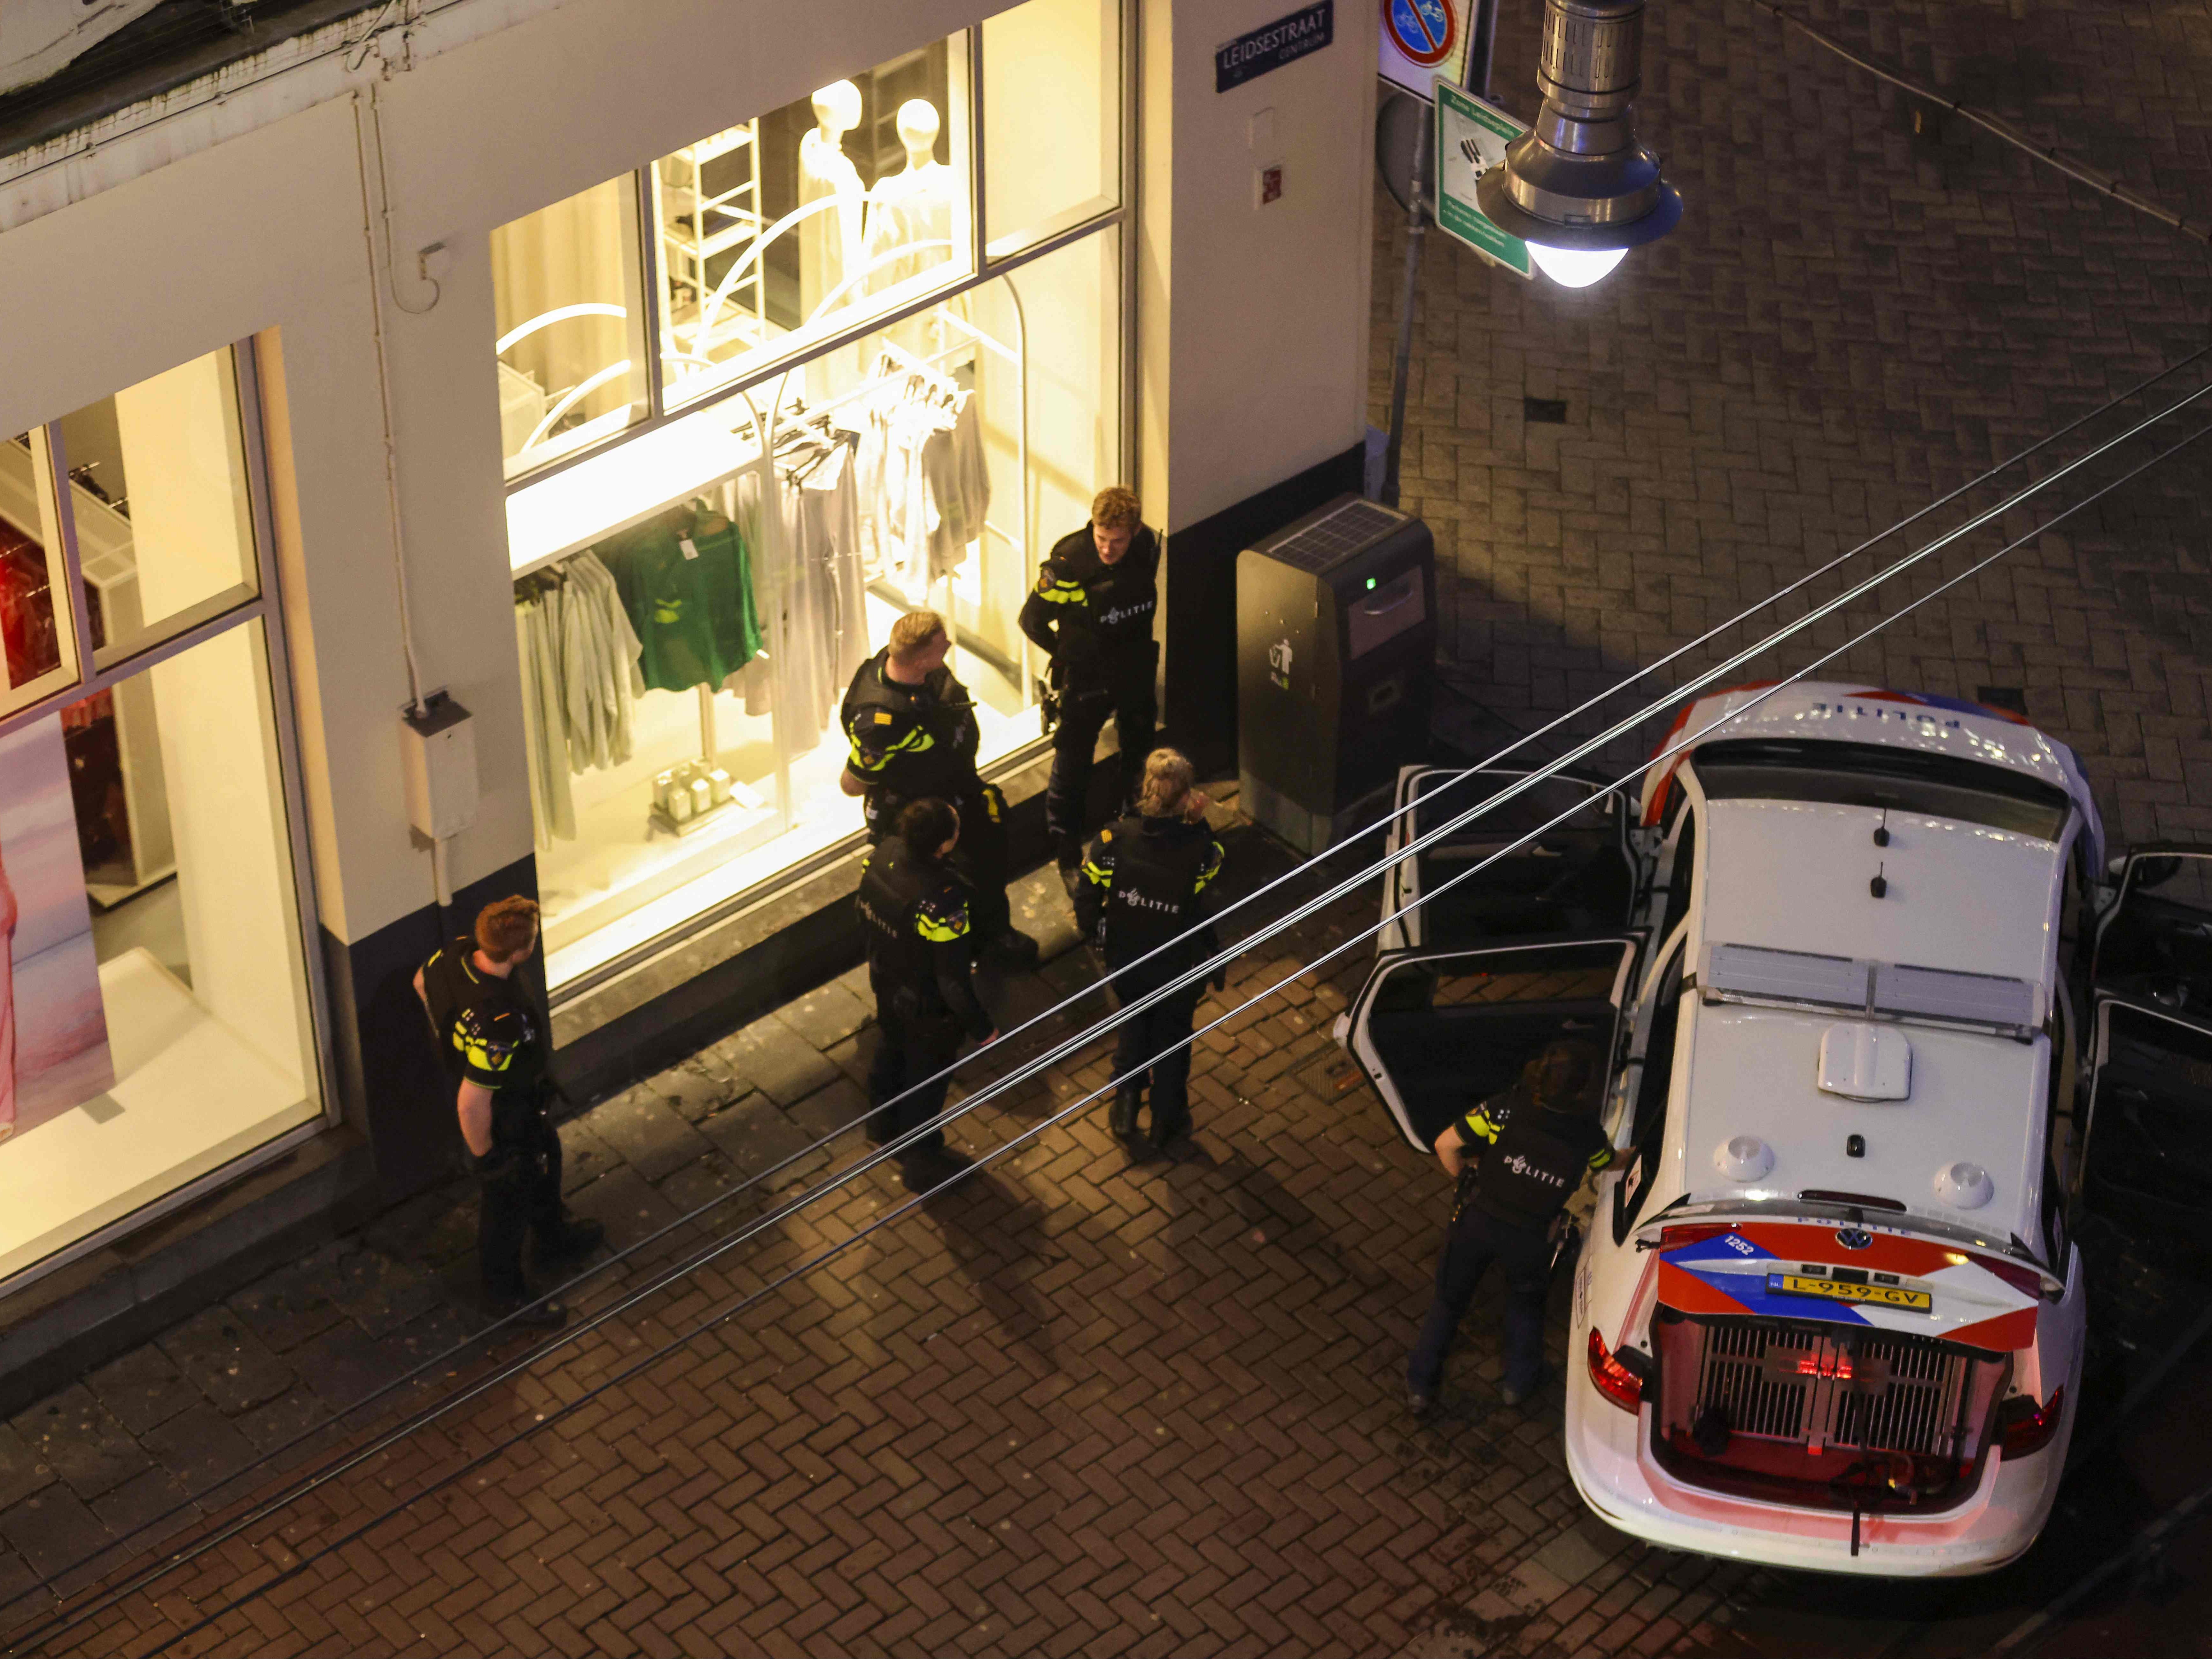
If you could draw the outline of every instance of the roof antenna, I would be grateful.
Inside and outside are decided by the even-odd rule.
[[[1878,873],[1869,883],[1869,892],[1874,898],[1880,899],[1886,896],[1887,889],[1886,877],[1881,872],[1887,866],[1878,865]],[[1885,833],[1878,830],[1877,835]]]
[[[1881,821],[1873,832],[1873,842],[1875,846],[1886,848],[1890,842],[1890,836],[1887,827],[1887,808],[1883,808]]]

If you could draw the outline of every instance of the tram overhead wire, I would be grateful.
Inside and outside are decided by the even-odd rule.
[[[872,1234],[915,1212],[926,1201],[1076,1116],[1115,1088],[1382,932],[1394,918],[1385,917],[1346,940],[1076,1101],[1024,1129],[954,1175],[929,1194],[915,1194],[842,1240],[718,1310],[580,1395],[495,1443],[405,1498],[399,1500],[156,1645],[149,1656],[188,1639],[456,1482],[780,1291],[824,1266]],[[2212,434],[2208,425],[2152,456],[2033,530],[1999,548],[1803,666],[1753,692],[1747,702],[1673,742],[1604,786],[1591,799],[1631,783],[1660,762],[1678,756],[1779,692],[1817,672],[1923,606],[1991,567],[2148,471]],[[1401,910],[1417,908],[1589,809],[1586,800],[1567,809],[1416,897]],[[933,1121],[938,1126],[963,1115],[981,1102],[964,1102]],[[823,1188],[842,1186],[842,1172]]]
[[[609,1306],[585,1322],[404,1422],[400,1425],[374,1440],[368,1446],[328,1464],[315,1474],[297,1481],[293,1487],[258,1504],[189,1551],[145,1570],[135,1577],[133,1583],[118,1589],[112,1596],[128,1595],[132,1589],[171,1572],[214,1546],[236,1534],[276,1510],[297,1501],[314,1488],[344,1473],[374,1455],[426,1426],[457,1407],[490,1388],[533,1366],[545,1358],[671,1285],[683,1279],[725,1253],[748,1241],[831,1192],[842,1189],[848,1182],[885,1160],[896,1156],[913,1140],[957,1120],[1030,1078],[1039,1071],[1085,1045],[1101,1032],[1149,1006],[1152,1000],[1170,994],[1178,985],[1203,980],[1252,945],[1267,939],[1317,912],[1392,863],[1407,857],[1416,856],[1425,847],[1454,832],[1471,821],[1670,706],[1711,684],[1776,644],[1813,625],[2043,489],[2068,476],[2070,472],[2183,409],[2186,408],[2212,392],[2212,385],[2184,397],[2129,428],[2127,431],[2089,451],[2051,476],[1923,548],[1899,560],[1853,588],[1771,634],[1767,638],[1705,673],[1688,685],[1670,692],[1664,699],[1587,742],[1544,771],[1528,775],[1510,788],[1498,792],[1442,825],[1431,834],[1413,841],[1397,853],[1378,861],[1370,870],[1346,879],[1321,896],[1264,927],[1256,934],[1190,971],[1178,982],[1164,988],[1151,998],[1140,999],[1082,1033],[1066,1040],[1060,1045],[1023,1066],[1007,1077],[995,1082],[972,1097],[946,1109],[929,1122],[917,1127],[831,1176],[830,1179],[763,1217],[753,1226],[706,1249]],[[2147,460],[2081,501],[2075,503],[2022,538],[2001,549],[1951,580],[1905,606],[1819,661],[1825,663],[1881,630],[1890,623],[2038,537],[2048,532],[2052,527],[2204,434],[2202,431]],[[1574,814],[1571,811],[1504,849],[1509,852]],[[1297,975],[1240,1005],[1240,1011],[1270,995],[1296,978]],[[62,1628],[71,1627],[94,1609],[86,1609],[70,1620]],[[1036,1017],[1040,1019],[1073,1005],[1076,999],[1072,996],[1047,1014]],[[787,1167],[793,1159],[787,1159],[775,1169],[755,1178],[755,1183]],[[45,1626],[31,1634],[30,1640],[42,1639],[50,1632]],[[2143,386],[2153,385],[2175,371],[2167,370],[2143,383]],[[1642,762],[1626,778],[1639,775],[1651,762]],[[1485,860],[1454,881],[1486,866],[1493,860]],[[96,1559],[107,1551],[96,1552],[78,1565],[79,1567]],[[682,1222],[672,1224],[652,1237],[660,1238]],[[2203,351],[2177,365],[2176,369],[2204,355]],[[684,1220],[695,1218],[714,1206],[706,1205]],[[1300,866],[1302,871],[1321,861],[1320,856]],[[1826,568],[1830,568],[1853,555],[1845,555]],[[112,1597],[103,1596],[99,1605],[112,1605]],[[1060,1121],[1065,1113],[1046,1121],[1047,1124]],[[1470,768],[1460,776],[1466,777],[1480,768]],[[1809,670],[1801,670],[1792,679],[1802,678]],[[652,1239],[631,1247],[633,1253]],[[2141,386],[2124,396],[2133,396],[2142,389]],[[1279,885],[1287,877],[1279,878],[1271,886]],[[1637,676],[1623,681],[1621,684],[1631,684]],[[1501,756],[1521,745],[1510,745]],[[1744,615],[1753,614],[1759,607],[1747,611]],[[366,1400],[348,1410],[356,1410]],[[272,1456],[288,1448],[279,1448]],[[422,1367],[410,1376],[419,1375]],[[1925,510],[1913,517],[1924,516]],[[805,1153],[793,1154],[793,1159]],[[1212,1024],[1202,1029],[1212,1030]],[[1548,732],[1552,726],[1541,729]],[[1377,929],[1368,930],[1370,935]]]

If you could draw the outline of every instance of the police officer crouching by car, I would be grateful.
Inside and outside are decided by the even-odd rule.
[[[1143,758],[1152,749],[1157,722],[1154,683],[1159,652],[1152,634],[1160,550],[1157,535],[1141,523],[1139,501],[1131,491],[1115,486],[1097,495],[1088,525],[1055,543],[1018,618],[1021,630],[1051,659],[1051,684],[1060,708],[1046,804],[1048,833],[1054,842],[1061,877],[1073,895],[1081,857],[1085,801],[1097,742],[1109,714],[1116,723],[1124,811],[1132,801]]]
[[[1221,870],[1224,851],[1204,820],[1207,798],[1195,788],[1193,764],[1176,750],[1162,747],[1145,757],[1135,811],[1103,830],[1088,851],[1075,899],[1079,924],[1100,951],[1117,997],[1124,1006],[1167,985],[1218,948],[1204,909],[1207,890]],[[1188,1084],[1192,1024],[1201,987],[1194,981],[1172,992],[1121,1025],[1115,1065],[1120,1081],[1109,1119],[1110,1131],[1123,1140],[1134,1139],[1147,1082],[1151,1088],[1152,1142],[1161,1148],[1189,1128]],[[1214,987],[1220,989],[1226,975],[1217,969]]]
[[[1499,1396],[1508,1407],[1522,1404],[1543,1382],[1542,1329],[1556,1224],[1585,1176],[1610,1164],[1613,1152],[1594,1115],[1595,1053],[1587,1042],[1563,1039],[1551,1042],[1525,1066],[1515,1085],[1484,1101],[1440,1134],[1434,1147],[1446,1171],[1459,1180],[1459,1190],[1437,1270],[1435,1293],[1407,1367],[1408,1407],[1418,1416],[1432,1409],[1439,1395],[1447,1351],[1486,1272],[1495,1261],[1506,1278],[1504,1371]]]
[[[840,718],[850,750],[839,784],[845,795],[861,797],[869,834],[878,842],[891,832],[905,805],[930,797],[954,805],[962,818],[960,864],[972,880],[975,930],[983,948],[1008,966],[1028,966],[1037,959],[1036,939],[1012,928],[1006,888],[1010,872],[1006,801],[1000,791],[980,780],[975,763],[980,738],[972,696],[945,665],[951,639],[940,615],[926,610],[908,613],[893,624],[889,645],[860,667],[844,699]]]
[[[969,890],[950,861],[963,830],[960,814],[943,799],[928,799],[905,805],[894,830],[866,854],[855,902],[866,932],[871,984],[877,1000],[879,1044],[870,1070],[870,1139],[880,1146],[929,1121],[943,1109],[949,1080],[938,1076],[952,1060],[964,1035],[986,1042],[997,1035],[971,981]],[[942,1129],[932,1129],[899,1155],[902,1176],[908,1188],[926,1191],[960,1166],[947,1151]]]
[[[521,1259],[526,1234],[534,1235],[539,1267],[554,1267],[581,1259],[605,1239],[602,1223],[567,1215],[562,1205],[562,1148],[549,1118],[550,1052],[544,1024],[515,971],[532,955],[538,936],[538,906],[516,896],[485,906],[476,920],[473,936],[457,939],[434,954],[416,975],[413,984],[431,1019],[445,1065],[456,1085],[459,1124],[482,1191],[477,1249],[489,1312],[527,1326],[553,1328],[565,1322],[568,1310],[556,1300],[532,1304]]]

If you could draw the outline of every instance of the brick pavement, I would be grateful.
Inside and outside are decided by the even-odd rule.
[[[902,1222],[222,1622],[190,1650],[1158,1651],[1656,1652],[1711,1638],[1741,1571],[1632,1546],[1583,1513],[1559,1468],[1556,1413],[1496,1410],[1494,1334],[1480,1322],[1454,1363],[1455,1407],[1428,1430],[1397,1414],[1396,1370],[1419,1309],[1443,1195],[1342,1078],[1326,1031],[1350,969],[1212,1041],[1196,1085],[1201,1127],[1189,1153],[1132,1169],[1086,1118]],[[1407,501],[1438,527],[1452,678],[1513,721],[1554,714],[2201,341],[2211,288],[2199,252],[1719,0],[1668,0],[1656,9],[1644,120],[1692,201],[1684,229],[1583,295],[1517,283],[1432,240],[1407,458]],[[426,1197],[19,1415],[0,1435],[0,1595],[10,1595],[458,1336],[466,1195]],[[2212,832],[2212,750],[2202,720],[2212,639],[2206,468],[2181,465],[2022,554],[1854,658],[1851,672],[1943,693],[2017,687],[2030,714],[2081,750],[2118,838]],[[2212,28],[2204,6],[1808,4],[1808,18],[2203,215],[2212,200]],[[593,1112],[569,1131],[574,1200],[630,1239],[770,1164],[859,1109],[866,1013],[849,981],[831,985]],[[137,1652],[629,1362],[656,1341],[881,1216],[901,1195],[877,1182],[793,1222],[261,1528],[70,1641],[88,1650]],[[1103,1079],[1093,1055],[978,1119],[981,1146]],[[1529,110],[1534,8],[1500,27],[1500,97]],[[1376,369],[1386,375],[1398,232],[1377,226]],[[1301,958],[1373,915],[1366,900],[1339,908],[1280,949]],[[1015,993],[1033,1006],[1078,971],[1065,957]],[[1564,424],[1531,423],[1523,398],[1564,399]]]
[[[1583,1516],[1558,1461],[1555,1408],[1523,1414],[1495,1405],[1496,1345],[1486,1326],[1455,1358],[1451,1408],[1431,1428],[1403,1419],[1398,1380],[1446,1201],[1442,1182],[1399,1145],[1327,1032],[1371,951],[1360,945],[1329,975],[1210,1034],[1194,1085],[1200,1128],[1187,1152],[1133,1164],[1091,1113],[945,1194],[355,1542],[315,1552],[723,1306],[878,1219],[905,1195],[880,1176],[781,1226],[160,1583],[66,1637],[70,1651],[141,1653],[303,1557],[306,1571],[175,1651],[936,1652],[1462,1651],[1469,1638],[1662,1639],[1711,1605],[1728,1575],[1641,1551]],[[467,1194],[444,1192],[244,1294],[16,1419],[1,1535],[15,1544],[10,1590],[238,1461],[284,1425],[308,1422],[459,1331],[436,1271],[465,1279]],[[570,1125],[572,1201],[632,1239],[853,1115],[870,1031],[848,975]],[[1107,1078],[1096,1051],[976,1114],[962,1139],[980,1154]],[[1374,897],[1362,894],[1237,964],[1229,995],[1256,990],[1372,921]],[[1030,1011],[1085,980],[1083,956],[1064,954],[1006,994]],[[483,1366],[471,1358],[407,1398],[433,1398]],[[1247,836],[1246,878],[1280,858]],[[757,1211],[749,1196],[714,1220],[725,1232]]]
[[[1476,696],[1516,721],[1562,711],[2207,341],[2212,283],[2206,250],[1814,48],[1735,0],[1663,0],[1651,8],[1639,120],[1688,203],[1681,228],[1579,293],[1503,274],[1437,234],[1424,270],[1405,459],[1405,501],[1438,529],[1448,647]],[[2212,833],[2212,744],[2203,728],[2212,650],[2212,465],[2202,447],[1897,626],[1834,672],[1971,698],[1984,685],[2024,690],[2027,712],[2082,752],[2116,836]],[[2212,9],[2194,3],[1791,0],[1807,21],[1948,93],[1994,110],[2202,222],[2212,221]],[[1377,219],[1372,417],[1385,419],[1404,230],[1386,198]],[[1505,9],[1492,89],[1507,108],[1533,115],[1537,7]],[[1564,400],[1564,424],[1531,422],[1523,398]]]

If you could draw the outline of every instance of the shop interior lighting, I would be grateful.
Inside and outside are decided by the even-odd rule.
[[[1533,261],[1562,287],[1583,288],[1608,275],[1630,249],[1663,236],[1679,223],[1683,209],[1680,193],[1662,178],[1659,159],[1636,141],[1632,103],[1640,82],[1645,0],[1547,0],[1538,80],[1542,105],[1534,125],[1508,147],[1503,165],[1486,169],[1477,184],[1477,205],[1501,229],[1528,242]]]

